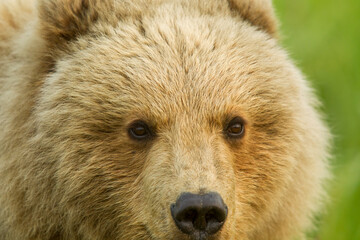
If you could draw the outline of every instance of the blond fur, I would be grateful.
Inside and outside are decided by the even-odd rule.
[[[278,44],[276,37],[276,23],[270,1],[264,0],[137,0],[73,0],[1,0],[0,8],[0,239],[5,240],[107,240],[148,240],[190,239],[177,229],[171,217],[170,206],[182,192],[219,192],[230,210],[222,231],[208,239],[217,240],[277,240],[304,239],[306,230],[312,227],[312,217],[320,208],[324,194],[323,184],[328,175],[327,158],[328,132],[317,112],[318,103],[304,78]],[[128,137],[127,130],[132,121],[140,119],[146,121],[156,134],[150,141],[138,142]],[[223,131],[226,121],[238,115],[246,120],[245,137],[237,140],[226,138]]]

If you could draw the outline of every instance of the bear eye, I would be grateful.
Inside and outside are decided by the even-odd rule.
[[[225,133],[228,137],[233,138],[239,138],[243,137],[245,130],[244,121],[243,119],[239,117],[235,117],[229,122],[225,131]]]
[[[132,123],[128,130],[129,136],[132,138],[136,140],[144,140],[150,137],[151,135],[151,133],[147,124],[141,121],[137,121],[133,123]]]

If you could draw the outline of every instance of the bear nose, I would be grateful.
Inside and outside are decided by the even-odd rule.
[[[224,203],[222,197],[217,193],[209,193],[201,195],[197,194],[187,193],[182,193],[178,199],[175,204],[171,204],[171,213],[177,227],[184,233],[193,236],[197,239],[204,239],[199,236],[206,236],[214,234],[220,230],[224,223],[226,219],[228,211],[227,207]]]

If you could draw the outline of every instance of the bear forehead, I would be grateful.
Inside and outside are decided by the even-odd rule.
[[[76,91],[86,91],[97,98],[101,97],[116,102],[127,111],[148,112],[158,117],[163,116],[164,112],[202,112],[214,115],[229,115],[250,109],[256,109],[253,105],[261,105],[264,109],[268,104],[270,109],[278,102],[283,105],[296,95],[293,78],[296,78],[292,67],[283,51],[278,48],[275,40],[269,38],[267,34],[263,33],[243,22],[237,22],[230,18],[211,16],[201,16],[175,17],[165,20],[160,17],[145,17],[138,21],[123,22],[116,26],[103,27],[95,30],[103,33],[97,35],[91,34],[81,37],[73,44],[74,54],[65,57],[58,65],[57,71],[66,78],[67,85]]]

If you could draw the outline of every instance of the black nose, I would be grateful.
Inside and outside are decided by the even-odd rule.
[[[227,207],[224,203],[221,197],[218,193],[209,193],[202,195],[195,194],[189,193],[182,193],[176,202],[176,203],[171,205],[171,213],[177,227],[184,233],[194,236],[206,236],[217,233],[223,225],[226,219],[228,211]],[[199,239],[202,237],[197,237],[195,238]]]

